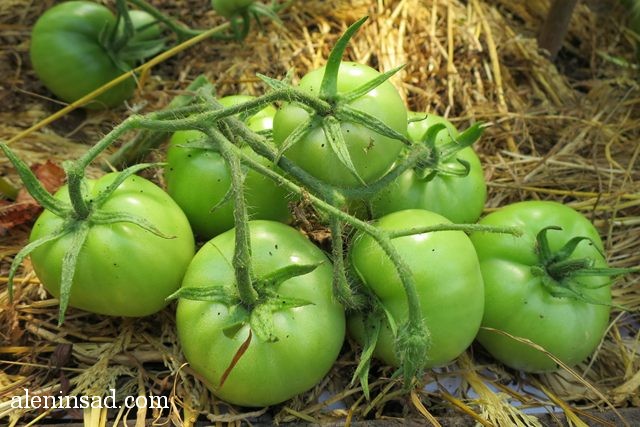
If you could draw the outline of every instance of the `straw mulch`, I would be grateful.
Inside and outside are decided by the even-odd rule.
[[[255,76],[256,72],[278,77],[294,66],[298,76],[322,64],[335,40],[348,25],[367,13],[371,18],[351,44],[349,58],[386,70],[403,63],[408,65],[393,80],[412,109],[448,115],[459,128],[479,120],[492,124],[476,147],[483,160],[490,191],[487,210],[521,199],[549,199],[566,203],[588,216],[601,231],[611,265],[621,267],[640,265],[640,121],[640,96],[635,55],[636,36],[625,27],[625,11],[616,0],[582,2],[577,7],[559,59],[553,64],[538,50],[535,38],[548,8],[548,1],[482,0],[318,1],[295,2],[283,15],[283,27],[267,24],[261,32],[254,30],[244,43],[206,41],[158,66],[126,107],[104,112],[76,112],[11,144],[28,163],[74,158],[130,113],[158,110],[201,72],[215,82],[221,95],[240,92],[259,95],[265,89]],[[452,365],[427,375],[424,381],[434,386],[407,396],[391,378],[391,370],[375,364],[372,371],[372,401],[366,401],[358,387],[348,384],[357,360],[357,347],[348,345],[329,376],[312,391],[274,408],[252,411],[231,407],[214,399],[185,363],[177,345],[172,308],[142,320],[111,319],[70,309],[63,327],[56,326],[57,302],[45,293],[27,262],[16,288],[16,300],[9,304],[6,283],[7,267],[28,236],[29,226],[20,226],[0,237],[0,403],[1,423],[61,416],[71,419],[99,420],[107,414],[100,410],[64,414],[10,409],[10,396],[23,393],[98,395],[113,387],[122,395],[167,395],[172,409],[161,414],[143,410],[117,413],[118,419],[149,420],[162,416],[187,425],[198,417],[210,421],[273,420],[277,422],[411,418],[462,416],[486,425],[540,425],[537,419],[523,412],[523,408],[550,405],[563,409],[570,422],[593,421],[583,410],[640,407],[639,275],[618,279],[613,287],[614,303],[631,308],[627,313],[614,310],[607,336],[593,358],[573,371],[526,377],[497,365],[477,346]],[[35,78],[28,61],[29,27],[53,1],[3,0],[0,5],[0,138],[6,140],[60,108]],[[208,1],[156,1],[152,4],[194,26],[206,27],[222,21],[208,7]],[[6,159],[0,158],[0,172],[18,183]],[[318,405],[318,395],[333,397]]]

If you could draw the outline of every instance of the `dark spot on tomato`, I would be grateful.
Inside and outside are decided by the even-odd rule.
[[[273,255],[271,251],[268,252],[271,257]]]
[[[545,318],[544,317],[544,315],[540,314],[539,317],[541,319]]]
[[[278,245],[276,243],[275,245],[275,249],[277,250],[278,249]]]

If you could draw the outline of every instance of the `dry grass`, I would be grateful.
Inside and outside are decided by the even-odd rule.
[[[492,124],[476,147],[484,162],[490,192],[486,210],[521,199],[549,199],[566,203],[590,217],[600,230],[613,267],[640,266],[640,91],[634,66],[635,38],[623,25],[625,13],[615,0],[579,4],[557,64],[550,63],[537,49],[535,35],[548,7],[548,1],[472,0],[318,1],[295,2],[283,17],[284,27],[267,24],[263,32],[253,31],[244,44],[208,41],[158,66],[127,107],[105,112],[75,112],[11,145],[29,162],[74,158],[130,113],[159,110],[201,72],[215,82],[221,95],[238,92],[258,94],[264,90],[255,73],[279,77],[294,66],[298,75],[322,64],[336,38],[351,23],[366,13],[372,16],[348,50],[349,58],[386,70],[404,62],[408,65],[394,80],[411,109],[446,114],[461,128],[477,120]],[[177,345],[171,307],[153,317],[135,321],[105,318],[71,310],[63,327],[56,326],[57,303],[41,288],[28,263],[16,287],[16,300],[10,305],[5,283],[8,265],[27,237],[27,227],[0,237],[0,403],[0,419],[16,422],[39,414],[8,408],[9,398],[27,388],[32,392],[98,395],[115,386],[121,394],[169,394],[173,405],[170,413],[135,412],[117,414],[130,420],[167,416],[176,423],[188,425],[199,416],[209,421],[238,421],[263,416],[279,422],[376,419],[464,414],[485,425],[539,425],[520,409],[551,404],[562,408],[575,425],[580,425],[584,408],[640,406],[640,315],[640,278],[636,274],[617,281],[613,287],[614,303],[632,308],[627,314],[614,311],[606,338],[592,359],[570,371],[540,376],[521,376],[494,363],[478,347],[447,368],[427,374],[426,382],[435,382],[437,389],[406,396],[390,377],[391,371],[375,364],[371,401],[366,401],[358,388],[348,384],[356,362],[356,349],[348,345],[327,379],[310,392],[268,411],[247,412],[215,400],[184,362]],[[0,9],[0,139],[8,139],[60,108],[33,76],[28,59],[29,29],[38,15],[53,1],[3,0]],[[220,22],[204,1],[155,1],[155,5],[193,25],[210,26]],[[0,172],[15,180],[6,158],[0,158]],[[454,378],[460,385],[453,395],[442,388]],[[97,411],[69,415],[87,419],[106,415]],[[315,402],[325,390],[335,397],[321,405]],[[344,403],[339,409],[327,408],[334,400]],[[531,393],[528,385],[544,392]]]

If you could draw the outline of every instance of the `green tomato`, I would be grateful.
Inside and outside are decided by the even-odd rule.
[[[96,224],[92,225],[78,258],[69,301],[70,306],[100,314],[133,317],[149,315],[162,309],[168,303],[164,300],[179,288],[184,273],[194,253],[194,240],[188,221],[180,209],[161,188],[141,177],[133,176],[126,179],[98,209],[102,213],[126,213],[145,219],[168,238],[156,235],[135,224],[126,222],[104,225]],[[72,244],[72,237],[67,235],[39,247],[31,253],[32,264],[37,275],[46,289],[57,298],[60,294],[62,263]],[[66,220],[44,210],[34,225],[30,239],[32,241],[57,232]],[[87,198],[92,199],[105,190],[114,180],[117,174],[109,174],[97,180],[87,180],[86,190]],[[64,186],[55,194],[57,198],[69,202],[68,188]]]
[[[71,103],[77,100],[125,72],[113,60],[101,44],[99,39],[102,32],[115,25],[116,19],[109,9],[101,5],[87,1],[68,1],[57,5],[46,11],[38,20],[33,28],[30,52],[31,61],[37,76],[49,90],[64,101]],[[111,107],[121,103],[132,95],[135,88],[135,82],[131,77],[97,97],[85,108],[98,108]]]
[[[371,200],[371,209],[374,219],[392,212],[407,209],[423,209],[432,211],[442,215],[455,223],[474,223],[480,216],[484,207],[487,191],[480,160],[470,146],[461,150],[450,158],[442,159],[439,166],[443,169],[452,168],[459,170],[463,168],[457,159],[467,162],[469,166],[469,173],[465,176],[452,175],[440,172],[433,177],[423,177],[417,170],[408,170],[386,187]],[[417,143],[421,142],[429,127],[440,123],[445,125],[445,129],[441,130],[436,137],[436,147],[454,143],[452,139],[458,136],[458,132],[449,121],[439,116],[429,114],[423,120],[410,122],[408,126],[408,131],[410,139]],[[409,119],[423,117],[425,113],[417,113],[413,112],[409,114]]]
[[[212,208],[225,198],[231,187],[231,177],[229,168],[226,162],[218,152],[196,148],[190,148],[189,145],[200,141],[206,136],[202,133],[196,130],[175,132],[171,139],[167,154],[167,165],[165,172],[167,191],[185,212],[196,234],[202,238],[207,239],[234,227],[233,209],[235,205],[232,198],[212,211]],[[268,219],[287,223],[291,218],[288,206],[291,199],[290,193],[270,179],[249,168],[244,181],[244,193],[250,219]],[[248,127],[255,131],[270,129],[275,110],[272,106],[268,106],[247,120]],[[250,100],[252,96],[238,96],[223,97],[220,102],[226,107]],[[245,145],[244,152],[268,167],[273,168],[273,164],[268,160],[254,153],[249,147]]]
[[[265,406],[280,403],[311,388],[325,376],[337,358],[343,344],[345,332],[344,308],[334,300],[332,292],[332,266],[324,253],[293,228],[280,223],[269,221],[250,221],[251,261],[255,283],[281,269],[297,265],[320,265],[309,273],[288,279],[276,286],[271,282],[262,282],[266,289],[258,287],[262,305],[288,298],[304,301],[306,305],[278,310],[266,316],[272,321],[274,342],[261,339],[254,326],[254,321],[264,322],[264,318],[256,319],[258,308],[252,311],[237,303],[227,305],[216,302],[179,299],[176,318],[178,334],[183,352],[190,365],[205,381],[214,394],[230,403],[245,406]],[[182,287],[220,287],[235,293],[235,277],[232,265],[235,242],[235,231],[231,230],[210,240],[197,253],[188,269]],[[221,385],[223,376],[227,371],[239,350],[252,333],[246,349]]]
[[[358,124],[345,122],[340,125],[355,170],[365,183],[370,183],[385,175],[395,161],[402,147],[401,141],[383,136]],[[359,186],[359,181],[340,160],[329,144],[321,127],[316,125],[300,141],[285,151],[284,155],[316,178],[336,186],[345,188]],[[407,115],[403,100],[390,82],[386,81],[366,94],[350,102],[350,106],[375,117],[400,134],[406,134]],[[273,133],[275,143],[280,147],[296,127],[308,119],[309,113],[299,105],[288,104],[279,109],[275,117]],[[337,89],[339,94],[350,91],[379,76],[379,72],[365,65],[349,62],[342,62],[338,72]],[[325,71],[324,67],[310,72],[301,79],[298,88],[311,94],[318,94]]]
[[[439,366],[452,361],[470,345],[477,334],[483,314],[484,300],[483,283],[478,261],[474,248],[466,234],[460,231],[441,231],[408,236],[393,239],[393,245],[412,272],[424,320],[431,333],[431,347],[424,367]],[[352,267],[362,281],[376,296],[398,325],[406,321],[408,314],[407,297],[393,263],[371,236],[359,233],[354,239],[349,254]],[[404,210],[387,215],[377,220],[375,225],[382,230],[401,230],[432,225],[450,223],[447,219],[435,213],[423,210]],[[396,354],[395,341],[392,331],[386,323],[381,331],[374,355],[390,365],[398,366],[399,362]],[[363,343],[365,334],[363,313],[352,315],[348,323],[349,330],[359,343]]]
[[[213,9],[220,15],[224,17],[229,18],[240,14],[250,6],[256,0],[211,0],[211,4]]]
[[[591,259],[595,267],[606,267],[606,262],[601,255],[603,248],[598,232],[584,216],[569,207],[554,202],[538,201],[527,201],[506,206],[488,215],[479,222],[485,225],[519,227],[525,233],[520,237],[491,233],[474,233],[471,237],[478,254],[485,283],[486,303],[483,326],[497,329],[515,336],[528,339],[541,346],[570,366],[580,363],[593,352],[601,340],[608,324],[611,300],[610,279],[606,277],[563,277],[544,265],[536,236],[544,227],[557,226],[563,230],[549,230],[547,234],[550,250],[555,253],[574,237],[585,236],[592,240],[579,243],[569,260]],[[543,372],[557,369],[556,363],[544,353],[496,332],[481,330],[477,339],[493,356],[508,366],[528,372]],[[600,304],[593,304],[570,297],[561,297],[544,284],[549,278],[554,287],[577,286],[584,295]]]

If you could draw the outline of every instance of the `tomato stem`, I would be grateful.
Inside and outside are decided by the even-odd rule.
[[[129,164],[137,160],[142,159],[144,155],[164,142],[167,136],[167,132],[155,132],[146,130],[139,132],[133,139],[121,147],[107,159],[105,170],[109,170],[112,166],[118,168]],[[190,105],[196,98],[196,91],[202,87],[210,84],[204,75],[199,75],[188,85],[183,94],[173,98],[164,110],[174,110]],[[174,117],[175,110],[170,117]],[[191,107],[200,107],[191,105]]]
[[[348,309],[358,309],[361,301],[357,301],[347,279],[344,261],[344,243],[342,234],[343,230],[341,221],[336,216],[330,216],[330,222],[332,253],[333,271],[333,289],[336,299]]]
[[[77,219],[84,220],[90,215],[91,211],[89,204],[84,199],[82,190],[84,179],[84,169],[82,168],[78,169],[73,167],[67,171],[69,198]]]
[[[202,30],[195,30],[178,23],[173,19],[164,14],[144,0],[117,0],[118,3],[126,3],[126,1],[134,5],[147,12],[159,21],[166,25],[167,27],[177,35],[179,39],[184,40],[198,35],[202,33]]]
[[[244,178],[238,154],[231,149],[234,145],[219,131],[215,128],[208,128],[205,133],[219,146],[221,154],[229,166],[234,200],[235,243],[234,254],[232,262],[235,270],[235,275],[240,299],[247,308],[252,309],[258,302],[259,296],[252,284],[251,248],[247,209],[244,194]]]

